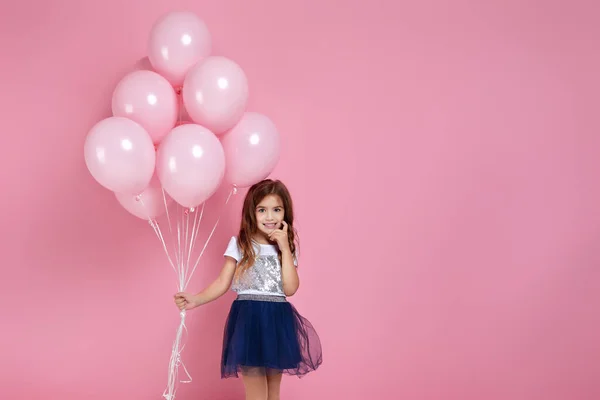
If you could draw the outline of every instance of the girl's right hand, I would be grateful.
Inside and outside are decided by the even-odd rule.
[[[175,303],[180,310],[190,310],[199,306],[200,305],[199,301],[196,296],[188,293],[180,292],[174,295]]]

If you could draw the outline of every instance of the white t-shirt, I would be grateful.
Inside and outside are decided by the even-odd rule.
[[[238,280],[235,277],[231,289],[239,294],[252,294],[267,295],[284,296],[280,261],[279,261],[277,245],[253,243],[256,256],[255,262]],[[223,256],[231,257],[239,263],[242,258],[242,254],[238,245],[236,237],[232,237]],[[296,257],[294,257],[294,265],[297,265]]]

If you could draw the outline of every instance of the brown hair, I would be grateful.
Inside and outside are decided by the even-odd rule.
[[[237,278],[254,264],[256,258],[252,238],[257,231],[256,210],[257,205],[268,195],[275,195],[279,196],[283,204],[284,212],[284,220],[288,226],[288,237],[290,249],[294,257],[296,257],[296,249],[297,233],[293,226],[294,217],[292,200],[289,192],[287,188],[281,181],[277,180],[266,179],[253,185],[248,191],[244,200],[240,230],[238,236],[238,243],[242,256],[236,271]]]

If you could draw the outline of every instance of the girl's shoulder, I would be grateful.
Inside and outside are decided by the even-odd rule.
[[[225,251],[224,256],[228,256],[235,259],[238,263],[242,258],[242,253],[240,248],[238,244],[238,241],[236,236],[232,236],[229,242]]]

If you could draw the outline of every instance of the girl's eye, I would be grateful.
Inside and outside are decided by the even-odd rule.
[[[281,212],[281,209],[280,208],[276,208],[275,211],[276,212]]]
[[[261,213],[265,211],[264,209],[259,209],[258,212]]]

